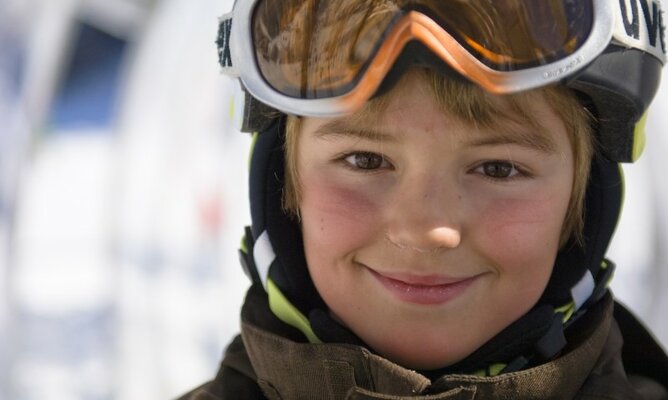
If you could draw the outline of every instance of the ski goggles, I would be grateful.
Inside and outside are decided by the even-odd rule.
[[[500,94],[513,93],[562,81],[594,60],[612,42],[649,52],[665,63],[665,44],[660,33],[661,17],[655,2],[652,9],[644,8],[645,19],[655,17],[654,24],[639,32],[637,19],[642,17],[634,0],[626,10],[627,1],[595,0],[336,0],[241,0],[236,2],[232,12],[221,18],[218,44],[220,61],[224,72],[239,77],[248,93],[262,102],[283,112],[311,116],[337,116],[354,112],[372,97],[410,42],[416,41],[460,74],[489,92]]]

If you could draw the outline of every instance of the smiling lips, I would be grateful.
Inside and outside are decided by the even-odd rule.
[[[369,268],[368,269],[374,277],[389,291],[395,296],[401,300],[406,302],[425,305],[435,305],[445,303],[460,295],[481,275],[477,275],[467,278],[448,278],[440,276],[418,276],[399,274],[382,274]]]

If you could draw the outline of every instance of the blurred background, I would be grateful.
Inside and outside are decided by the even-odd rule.
[[[246,159],[250,138],[236,130],[234,99],[240,97],[238,84],[220,76],[214,42],[218,17],[231,9],[232,0],[0,0],[0,400],[39,400],[170,399],[213,377],[225,346],[238,329],[238,311],[248,283],[238,264],[237,251],[244,225],[248,223]],[[658,94],[648,120],[648,147],[640,163],[626,167],[627,189],[625,212],[609,255],[620,265],[612,288],[651,328],[664,344],[668,343],[668,179],[664,153],[668,151],[668,82]]]

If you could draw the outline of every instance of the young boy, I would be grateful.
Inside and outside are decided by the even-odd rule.
[[[614,302],[606,287],[615,265],[603,258],[620,211],[622,190],[619,162],[632,161],[640,154],[642,117],[655,92],[665,56],[662,19],[658,1],[537,1],[349,0],[322,2],[311,0],[237,1],[232,15],[221,22],[220,53],[224,70],[239,73],[247,94],[245,130],[257,132],[251,163],[251,209],[254,226],[247,231],[241,260],[253,282],[242,310],[242,334],[229,345],[217,378],[186,395],[183,399],[485,399],[489,398],[556,399],[668,399],[668,357],[651,336],[627,311]]]

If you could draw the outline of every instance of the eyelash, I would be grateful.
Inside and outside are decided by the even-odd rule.
[[[505,182],[517,180],[517,179],[530,178],[532,175],[523,168],[519,166],[515,163],[511,161],[505,160],[488,160],[480,163],[470,171],[478,174],[484,178],[494,182]],[[509,167],[513,169],[514,174],[506,177],[497,177],[489,175],[484,171],[485,166],[491,166],[495,164],[498,166]],[[478,170],[482,169],[482,171]]]
[[[485,179],[495,182],[506,182],[524,178],[530,178],[532,175],[512,161],[504,160],[487,160],[480,163],[470,170],[472,173],[476,173]],[[368,151],[354,151],[356,152],[345,153],[336,158],[336,160],[342,163],[348,169],[361,173],[373,173],[383,169],[382,163],[388,164],[391,169],[393,167],[387,160],[384,155]],[[380,157],[381,166],[374,168],[361,168],[348,161],[349,158],[354,156],[361,156]],[[506,177],[497,177],[489,175],[484,171],[484,167],[495,165],[505,167],[509,167],[514,170],[514,174]]]
[[[354,151],[356,152],[345,153],[336,158],[341,162],[345,167],[357,172],[366,173],[373,173],[385,168],[393,168],[390,162],[386,159],[384,155],[373,152],[367,151]],[[348,161],[349,157],[360,156],[379,157],[381,164],[378,168],[363,168],[359,167]],[[383,168],[383,164],[387,164],[387,166]]]

